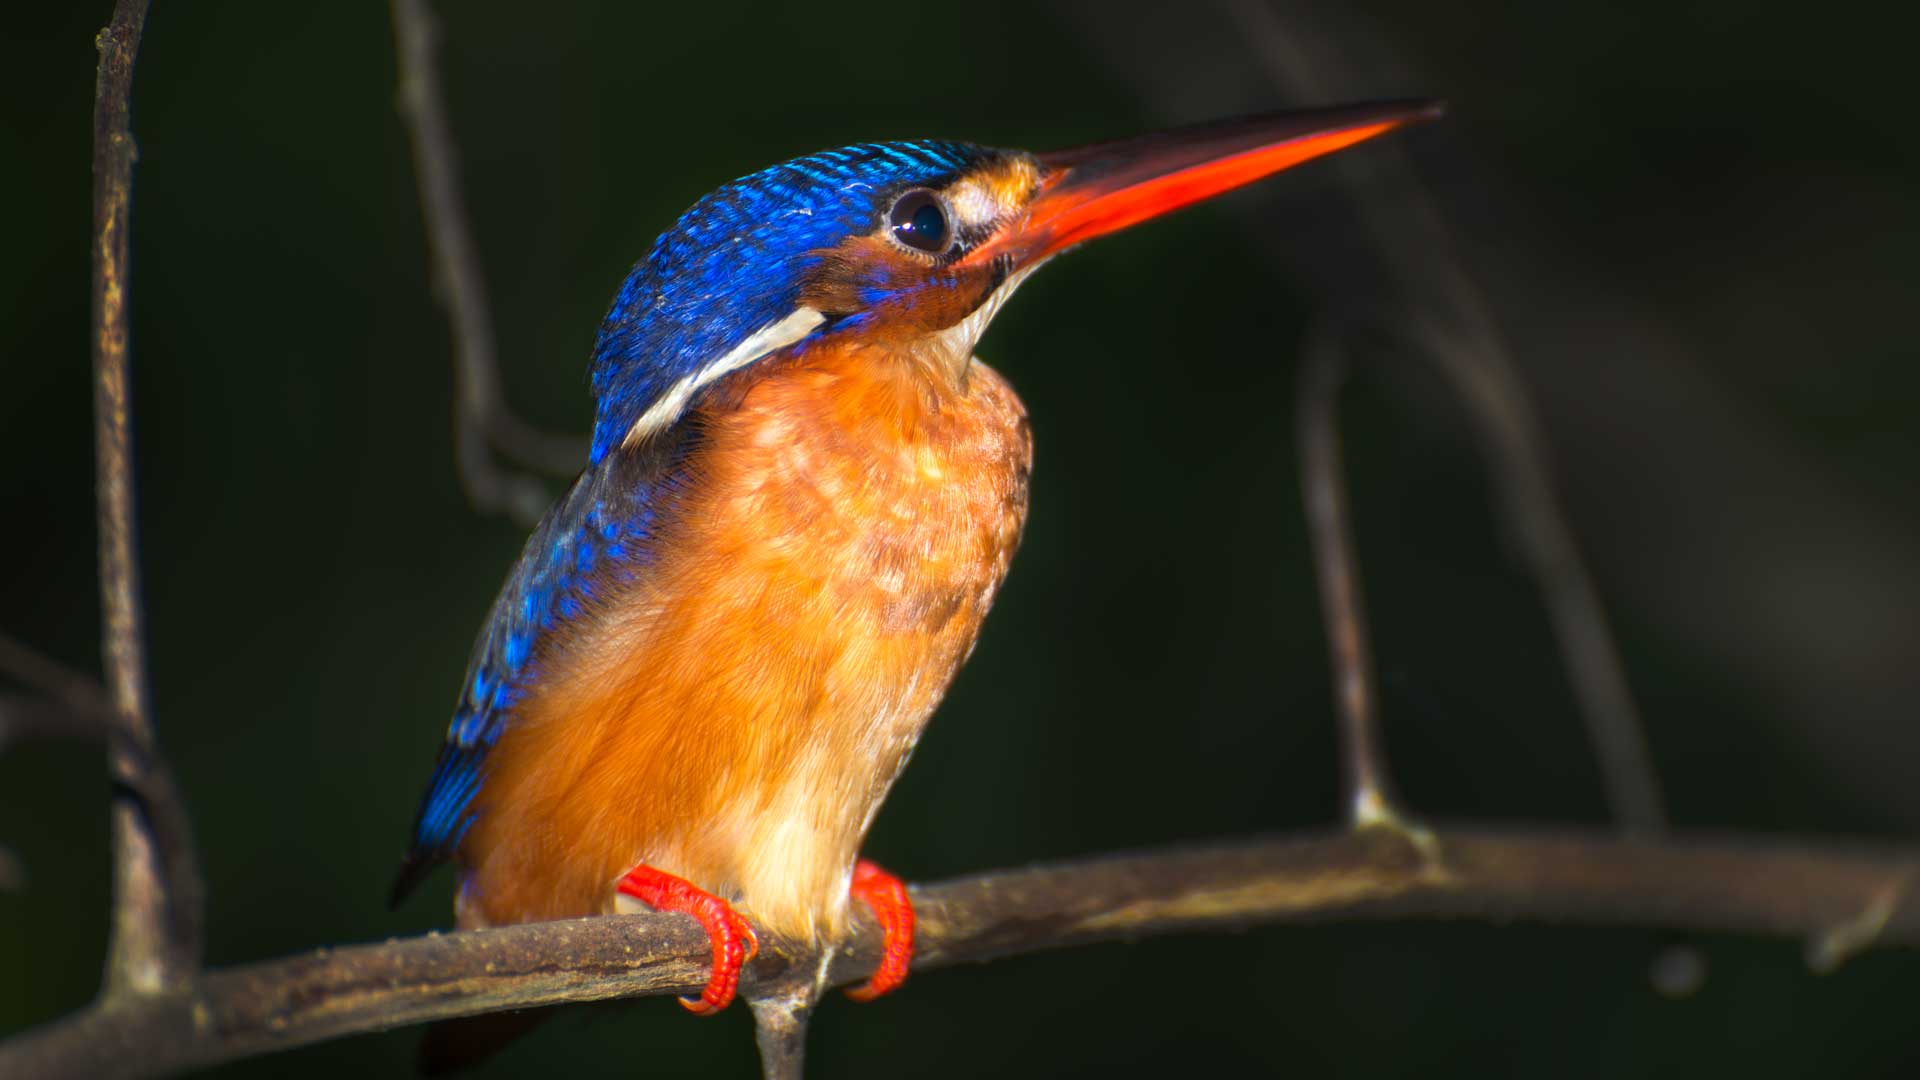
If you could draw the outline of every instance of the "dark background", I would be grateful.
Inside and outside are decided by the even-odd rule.
[[[1404,240],[1360,225],[1354,199],[1404,207],[1428,188],[1537,395],[1575,523],[1610,608],[1680,826],[1907,838],[1920,823],[1920,520],[1914,501],[1919,214],[1908,30],[1834,8],[1742,3],[1485,5],[916,4],[832,4],[447,4],[447,89],[515,407],[545,426],[584,431],[590,337],[621,274],[683,207],[724,180],[803,151],[861,139],[938,135],[1040,149],[1253,109],[1414,93],[1450,98],[1449,120],[1095,246],[1038,276],[999,319],[980,351],[1021,389],[1037,429],[1038,467],[1027,543],[980,643],[875,827],[868,851],[914,880],[1131,847],[1324,826],[1337,810],[1331,706],[1294,475],[1294,355],[1313,311],[1421,295],[1429,282],[1390,284],[1381,248]],[[136,81],[133,307],[141,515],[158,731],[186,791],[209,881],[209,961],[218,966],[447,925],[448,879],[392,914],[382,900],[476,628],[525,533],[464,504],[452,472],[448,334],[431,297],[384,5],[162,4],[152,14]],[[1706,938],[1707,984],[1679,1001],[1651,988],[1658,933],[1464,925],[1294,927],[1075,950],[931,974],[875,1006],[825,1005],[810,1043],[817,1075],[1149,1074],[1219,1061],[1229,1073],[1621,1076],[1911,1074],[1920,965],[1909,952],[1867,954],[1830,977],[1808,973],[1801,943]],[[1394,767],[1413,806],[1436,817],[1598,824],[1601,792],[1539,602],[1495,523],[1465,418],[1432,369],[1414,357],[1379,368],[1348,400],[1348,439]],[[0,624],[74,665],[97,664],[86,299],[92,41],[107,4],[22,5],[0,32]],[[36,743],[0,756],[0,840],[26,871],[23,889],[0,893],[0,1034],[83,1006],[101,966],[107,881],[104,772],[92,747]],[[495,1061],[491,1076],[547,1069],[746,1076],[755,1068],[746,1010],[702,1022],[654,1000],[551,1024]],[[397,1031],[228,1067],[219,1075],[403,1075],[416,1035]]]

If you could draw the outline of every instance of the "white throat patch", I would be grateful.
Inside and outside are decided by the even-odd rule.
[[[957,373],[963,371],[970,360],[979,340],[999,309],[1028,276],[1043,263],[1035,263],[1011,274],[972,312],[959,322],[929,338],[932,348],[948,365],[950,370]]]

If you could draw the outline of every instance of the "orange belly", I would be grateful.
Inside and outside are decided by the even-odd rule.
[[[1023,408],[1002,378],[979,363],[954,373],[910,356],[865,349],[810,356],[757,380],[728,408],[694,415],[708,432],[694,471],[658,524],[655,560],[630,584],[541,648],[538,677],[490,756],[475,823],[461,846],[460,925],[492,925],[612,911],[616,879],[636,864],[651,865],[736,902],[747,915],[778,933],[813,940],[844,931],[848,883],[861,838],[976,635],[1025,522],[1031,441]]]

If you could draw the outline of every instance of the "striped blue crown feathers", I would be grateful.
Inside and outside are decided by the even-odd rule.
[[[940,186],[992,152],[963,142],[917,140],[854,145],[801,157],[729,183],[694,204],[633,269],[618,292],[598,334],[592,366],[592,390],[597,402],[591,460],[598,465],[644,417],[670,423],[685,405],[715,364],[730,356],[736,365],[752,361],[753,344],[796,341],[819,322],[781,324],[797,310],[804,273],[819,260],[816,253],[876,227],[892,195],[914,186]]]

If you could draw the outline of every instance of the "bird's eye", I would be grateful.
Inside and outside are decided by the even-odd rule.
[[[938,196],[926,189],[917,189],[906,193],[897,200],[889,214],[889,221],[893,235],[900,242],[914,249],[935,254],[945,251],[951,245],[952,233],[946,212]]]

